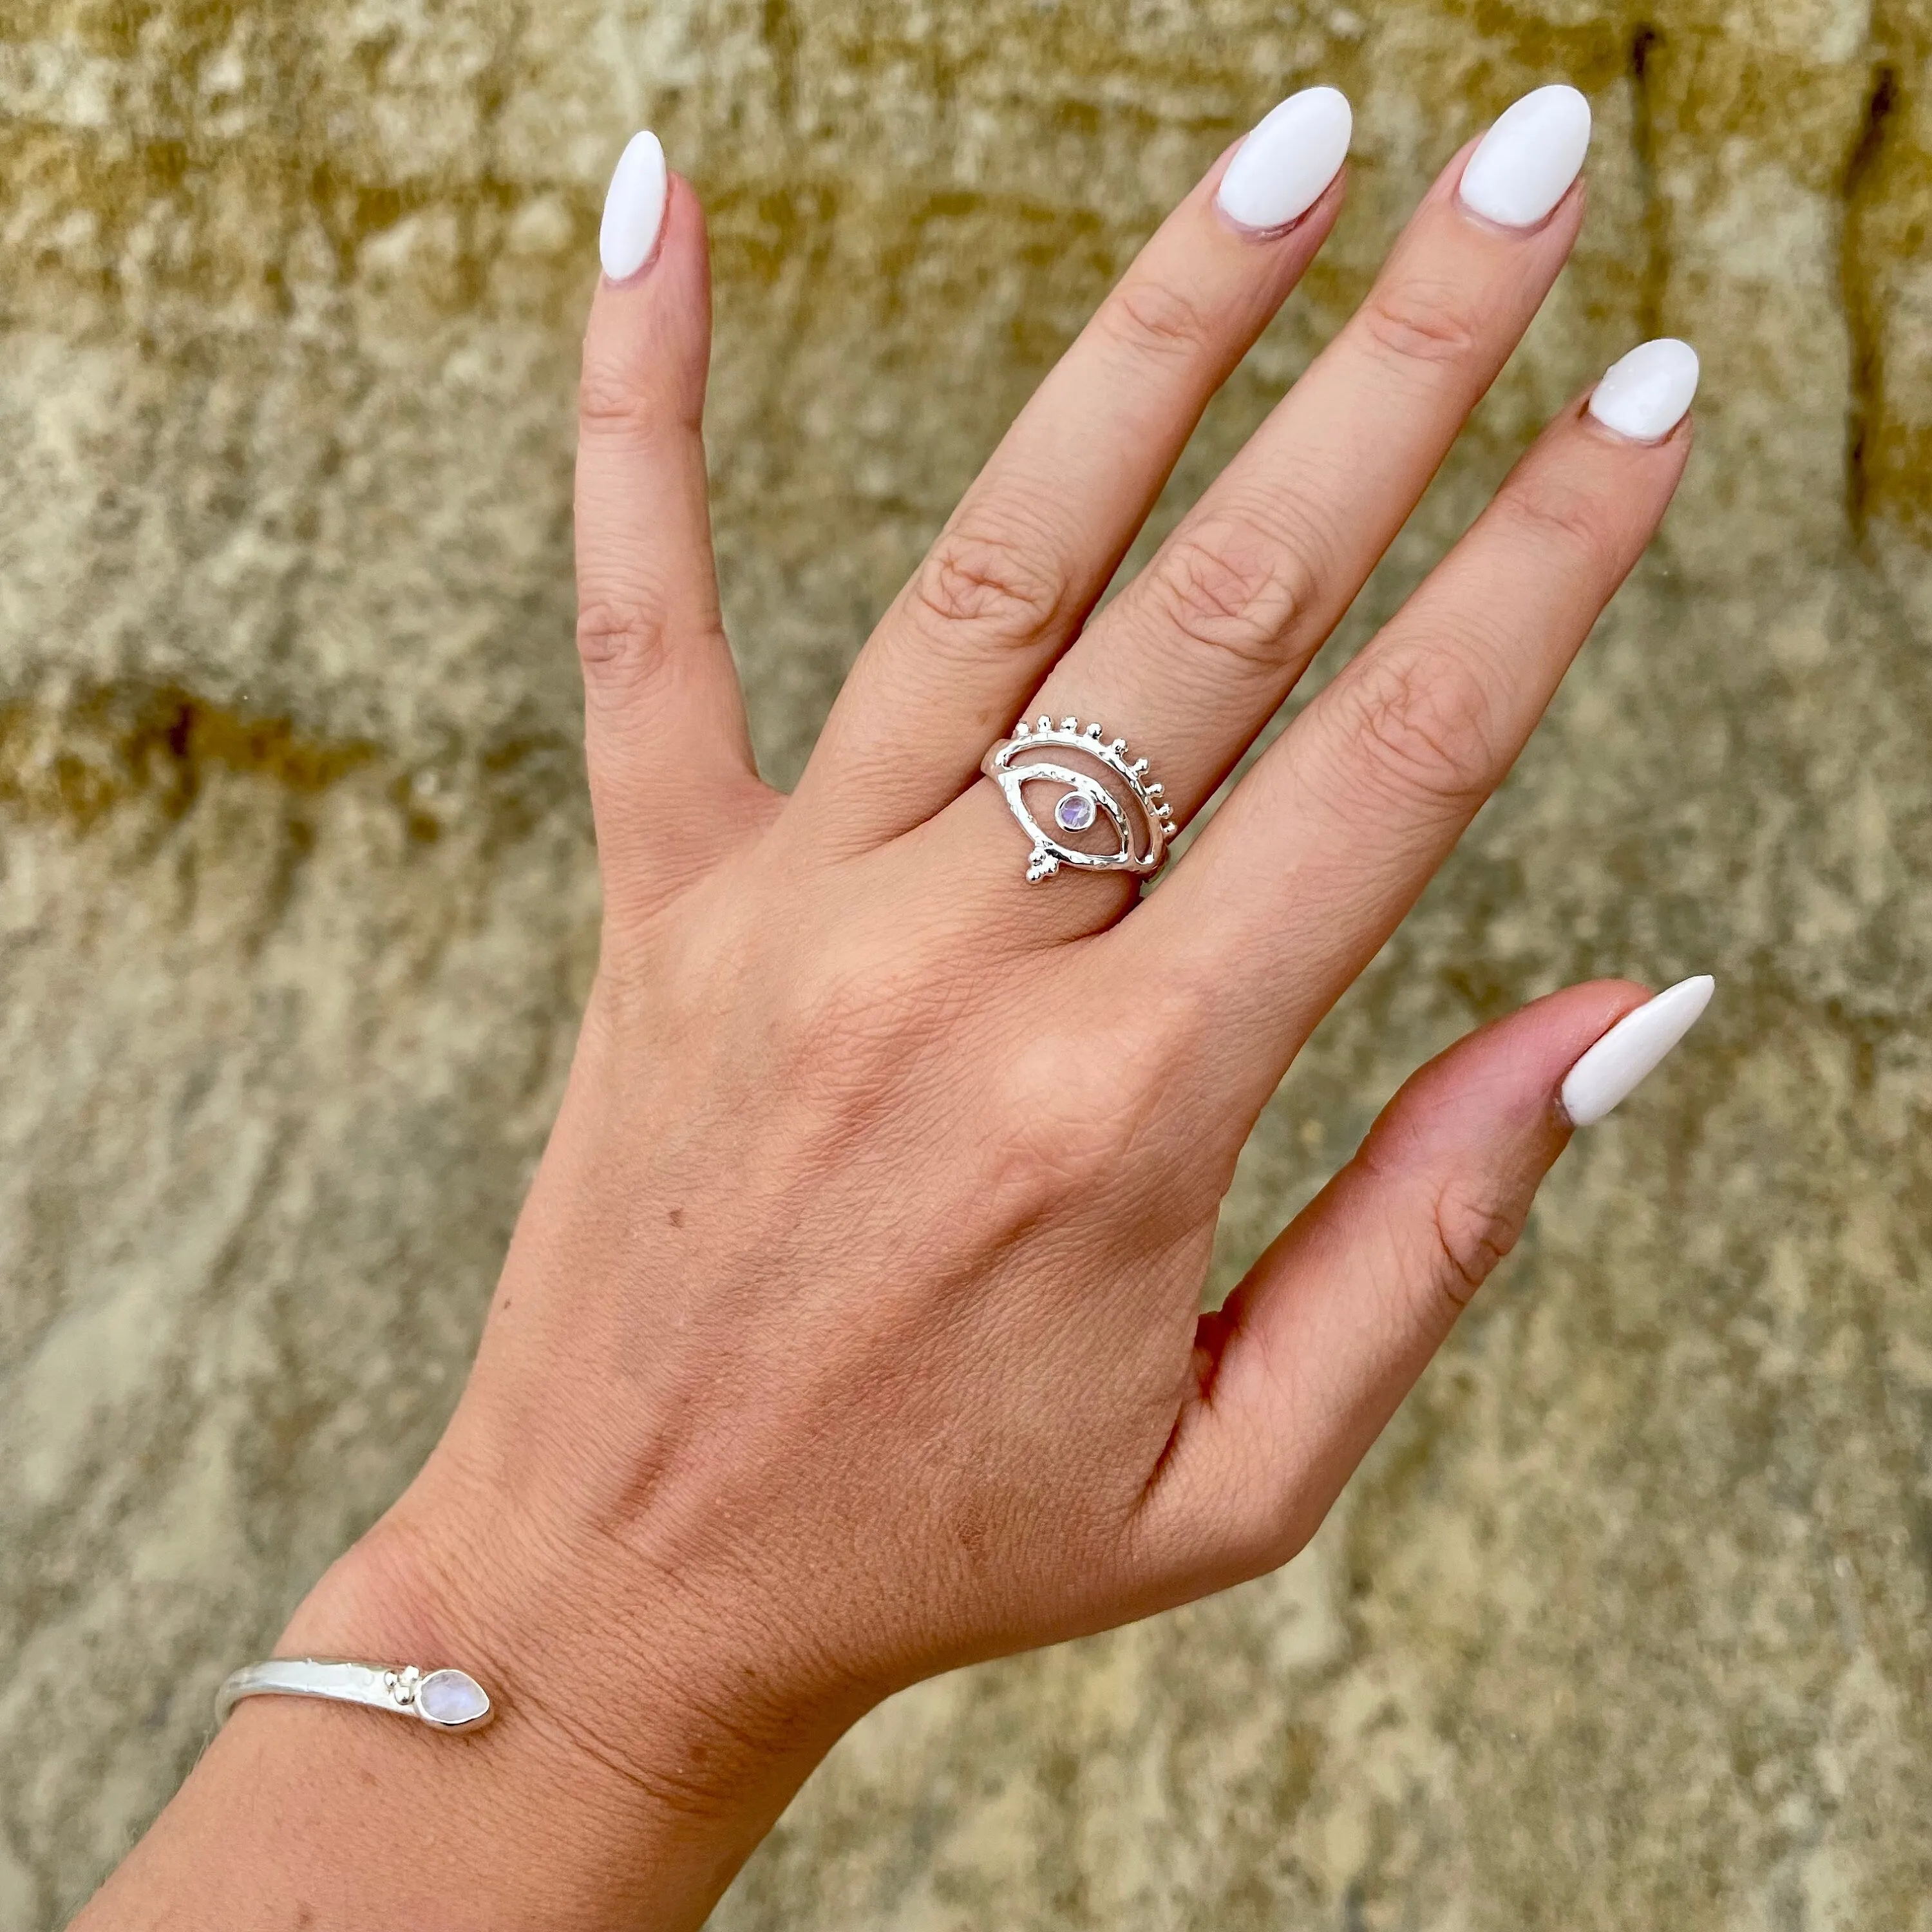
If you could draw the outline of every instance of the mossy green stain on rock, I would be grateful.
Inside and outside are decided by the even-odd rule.
[[[329,744],[304,740],[286,718],[259,718],[206,704],[178,689],[144,688],[137,684],[86,690],[50,715],[22,700],[0,708],[0,807],[58,815],[84,830],[118,806],[138,800],[172,818],[192,808],[211,767],[262,778],[281,791],[298,796],[320,791],[370,762],[378,753],[370,744]]]

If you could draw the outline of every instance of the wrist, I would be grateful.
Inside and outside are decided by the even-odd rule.
[[[467,1738],[440,1738],[378,1718],[366,1720],[442,1752],[441,1771],[464,1755],[463,1826],[444,1835],[456,1880],[467,1883],[461,1838],[515,1834],[518,1882],[536,1888],[525,1922],[631,1924],[646,1902],[652,1924],[696,1924],[855,1712],[816,1710],[785,1690],[724,1613],[706,1617],[666,1580],[649,1577],[629,1551],[592,1536],[537,1528],[484,1496],[441,1451],[396,1507],[326,1573],[290,1622],[277,1652],[464,1669],[484,1685],[496,1710],[491,1725]],[[541,1870],[531,1870],[530,1846],[549,1846]]]
[[[276,1652],[469,1670],[488,1690],[497,1712],[486,1728],[458,1736],[367,1709],[268,1696],[241,1703],[164,1814],[76,1923],[88,1932],[164,1932],[218,1924],[245,1932],[297,1923],[460,1932],[541,1925],[554,1932],[693,1932],[841,1727],[840,1718],[785,1695],[723,1616],[706,1624],[672,1589],[654,1589],[619,1551],[530,1529],[456,1472],[454,1457],[442,1450],[401,1503],[324,1576],[292,1619]]]

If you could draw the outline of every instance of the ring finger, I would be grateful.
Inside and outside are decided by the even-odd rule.
[[[1582,216],[1582,193],[1575,184],[1588,134],[1588,106],[1573,88],[1548,87],[1519,100],[1474,148],[1453,160],[1423,202],[1364,304],[1138,577],[1059,660],[1028,712],[1098,722],[1149,758],[1178,824],[1206,800],[1282,701],[1412,511],[1463,423],[1521,337],[1567,258]],[[1132,896],[1121,875],[1102,874],[1042,899],[1052,926],[1078,932],[1118,914]],[[1005,806],[990,783],[958,801],[972,836],[988,838]]]

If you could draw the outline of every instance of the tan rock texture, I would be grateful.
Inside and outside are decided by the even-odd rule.
[[[710,428],[726,601],[768,770],[795,776],[845,664],[1001,427],[1166,207],[1276,97],[1318,78],[1358,105],[1351,204],[1319,266],[1208,418],[1161,513],[1170,521],[1346,314],[1434,168],[1519,90],[1568,76],[1596,106],[1589,218],[1574,266],[1335,648],[1346,652],[1464,524],[1538,422],[1641,336],[1682,333],[1705,357],[1699,445],[1681,500],[1508,788],[1277,1097],[1226,1210],[1222,1282],[1346,1153],[1409,1067],[1477,1021],[1582,976],[1718,974],[1719,999],[1689,1049],[1558,1168],[1528,1232],[1306,1556],[1275,1579],[1122,1634],[928,1685],[878,1713],[826,1765],[718,1913],[728,1932],[1142,1928],[1932,1928],[1932,1202],[1931,862],[1932,18],[1923,1],[1242,0],[8,0],[0,22],[0,1928],[58,1925],[192,1762],[219,1676],[262,1649],[310,1580],[407,1479],[448,1412],[569,1052],[597,918],[569,631],[572,368],[604,172],[634,126],[652,124],[706,197],[716,238],[719,353]]]

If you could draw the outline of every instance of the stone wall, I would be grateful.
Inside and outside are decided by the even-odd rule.
[[[727,1932],[1078,1928],[1931,1928],[1932,1167],[1932,17],[1921,0],[9,0],[0,32],[0,1928],[58,1924],[192,1762],[222,1671],[262,1648],[311,1577],[406,1480],[448,1412],[568,1054],[598,911],[579,758],[568,548],[573,364],[604,172],[633,127],[652,124],[707,201],[716,243],[719,354],[710,424],[724,596],[768,770],[795,776],[845,663],[1000,428],[1162,211],[1234,134],[1294,86],[1336,82],[1358,110],[1351,204],[1320,265],[1205,422],[1157,520],[1169,522],[1346,314],[1433,169],[1523,87],[1568,76],[1596,106],[1589,218],[1574,266],[1339,642],[1346,652],[1466,521],[1539,419],[1641,335],[1685,334],[1705,357],[1698,452],[1664,535],[1603,626],[1516,776],[1281,1092],[1250,1150],[1225,1217],[1224,1281],[1344,1154],[1408,1068],[1475,1022],[1578,976],[1716,973],[1719,999],[1690,1051],[1558,1168],[1518,1258],[1487,1291],[1308,1554],[1278,1577],[1124,1633],[930,1684],[878,1712],[826,1764],[719,1912]]]

